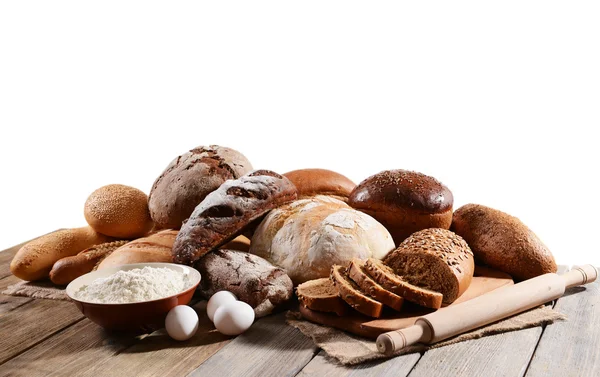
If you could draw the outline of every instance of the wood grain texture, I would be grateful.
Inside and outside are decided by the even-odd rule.
[[[568,290],[556,303],[555,309],[567,315],[567,321],[560,322],[547,326],[536,350],[526,375],[535,377],[542,376],[558,376],[562,377],[573,376],[579,377],[586,376],[600,376],[600,283],[597,281],[583,287],[575,287]]]
[[[12,296],[0,294],[0,316],[1,316],[33,300],[32,298],[26,297]],[[21,281],[21,280],[11,275],[0,279],[0,292],[4,291],[9,285],[15,284]]]
[[[314,356],[318,349],[313,343],[311,339],[303,335],[296,329],[285,323],[285,312],[259,319],[248,331],[234,339],[226,346],[192,372],[189,376],[258,376],[262,377],[275,376],[295,376]]]
[[[340,364],[334,359],[327,356],[325,352],[321,350],[302,370],[298,375],[300,377],[307,377],[311,376],[320,377],[367,377],[388,376],[403,377],[408,375],[421,356],[419,353],[404,355],[383,361],[370,362],[354,366],[345,366]]]

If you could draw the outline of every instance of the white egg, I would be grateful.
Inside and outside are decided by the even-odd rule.
[[[186,305],[178,305],[169,311],[165,320],[165,327],[168,334],[172,339],[183,341],[191,338],[196,332],[198,328],[199,319],[197,314],[194,309]]]
[[[237,297],[232,293],[228,291],[219,291],[212,295],[208,302],[206,310],[207,310],[207,314],[210,320],[214,322],[214,314],[219,307],[225,303],[237,301]]]
[[[226,335],[238,335],[244,332],[252,325],[255,316],[252,307],[246,303],[241,301],[235,301],[226,303],[218,308],[214,314],[214,325],[219,332]]]

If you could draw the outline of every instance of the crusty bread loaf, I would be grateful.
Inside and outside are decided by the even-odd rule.
[[[102,269],[126,264],[141,263],[150,263],[154,262],[163,263],[173,263],[171,251],[177,234],[177,230],[164,230],[149,236],[132,241],[120,247],[114,251],[98,265],[98,269]]]
[[[365,261],[355,258],[351,262],[348,268],[348,276],[357,284],[361,291],[383,304],[388,306],[397,311],[399,311],[403,308],[404,299],[392,292],[387,290],[374,280],[365,269]]]
[[[346,315],[350,308],[346,302],[340,298],[338,289],[335,286],[329,277],[327,278],[321,278],[307,281],[297,286],[296,293],[301,304],[310,309],[323,312],[333,312],[340,316]]]
[[[280,207],[270,212],[255,231],[249,252],[260,256],[285,269],[296,285],[306,281],[329,276],[332,265],[337,264],[347,266],[352,258],[365,259],[371,257],[381,259],[394,248],[393,240],[386,229],[370,216],[351,208],[341,201],[325,196],[317,196],[307,199],[302,199]]]
[[[86,227],[61,230],[52,233],[41,237],[28,243],[21,248],[14,257],[11,263],[10,268],[11,272],[17,277],[24,280],[31,281],[43,279],[48,277],[54,263],[63,258],[75,255],[83,250],[95,245],[104,243],[112,240],[112,238],[99,233],[87,225]]]
[[[464,293],[471,283],[474,271],[474,263],[473,254],[465,241],[459,236],[448,230],[436,228],[430,228],[415,233],[402,242],[397,249],[387,255],[383,262],[392,268],[396,274],[409,283],[438,292],[443,293],[443,302],[447,304],[451,303]]]
[[[360,288],[348,275],[345,267],[338,265],[334,265],[331,269],[330,279],[338,290],[339,296],[355,310],[365,315],[376,318],[380,317],[384,306],[378,301],[372,298],[361,291]]]
[[[365,267],[371,277],[386,289],[402,297],[406,300],[417,304],[423,306],[435,309],[439,309],[442,305],[443,297],[441,293],[437,292],[410,284],[394,273],[393,269],[383,263],[382,261],[371,258],[365,262]]]
[[[250,247],[250,240],[246,237],[242,235],[237,236],[237,237],[223,245],[218,248],[223,249],[227,249],[248,252]]]
[[[346,202],[351,192],[357,185],[346,177],[333,171],[324,169],[299,169],[283,174],[297,187],[299,198],[311,197],[317,195],[323,195],[332,196],[342,201]]]
[[[210,193],[215,190],[228,179],[237,179],[252,170],[252,166],[245,156],[233,149],[215,145],[210,146],[199,146],[174,159],[156,180],[150,192],[148,203],[152,219],[161,227],[167,229],[179,229],[184,221],[191,215],[195,207]]]
[[[526,280],[543,274],[557,271],[557,265],[551,252],[541,240],[524,224],[517,218],[495,209],[475,204],[468,204],[456,210],[453,217],[452,230],[464,238],[471,248],[477,260],[493,268],[509,274],[518,280]]]
[[[256,170],[236,180],[225,181],[219,188],[208,195],[196,208],[190,217],[182,227],[173,247],[173,255],[176,263],[191,264],[207,253],[232,239],[238,235],[253,221],[261,217],[272,209],[296,199],[297,195],[295,186],[286,178],[274,172],[266,170]]]
[[[374,175],[361,182],[352,192],[348,201],[349,205],[372,216],[388,229],[397,245],[411,234],[422,229],[433,228],[440,228],[449,229],[452,219],[453,196],[449,189],[434,178],[417,172],[402,170],[387,170]]]

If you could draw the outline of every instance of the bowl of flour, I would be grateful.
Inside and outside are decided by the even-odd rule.
[[[173,307],[189,303],[201,279],[199,271],[187,266],[168,263],[139,263],[125,265],[94,271],[84,275],[72,281],[66,288],[66,293],[88,319],[107,329],[129,331],[138,333],[152,331],[162,327],[167,314]]]

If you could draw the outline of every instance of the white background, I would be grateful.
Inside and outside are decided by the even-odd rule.
[[[598,128],[600,124],[600,9],[598,2],[513,1],[489,2],[311,2],[124,2],[5,1],[0,3],[0,250],[57,228],[84,226],[83,205],[88,194],[104,184],[119,183],[135,186],[148,193],[153,182],[172,158],[197,145],[220,144],[241,150],[257,168],[267,168],[282,172],[305,167],[329,168],[345,174],[357,182],[384,169],[405,168],[436,176],[454,192],[456,207],[470,202],[481,203],[518,216],[548,244],[560,264],[600,263],[598,240]]]

